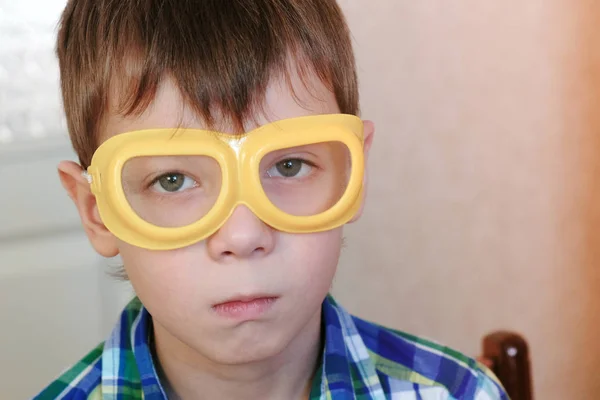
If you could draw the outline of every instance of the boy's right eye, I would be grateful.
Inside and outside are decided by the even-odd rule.
[[[196,182],[191,178],[181,173],[172,172],[162,175],[154,180],[151,186],[153,189],[160,193],[173,193],[185,190],[194,187],[198,186],[197,182]]]

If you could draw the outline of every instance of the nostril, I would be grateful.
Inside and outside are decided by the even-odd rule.
[[[228,258],[235,258],[242,257],[240,258],[251,256],[258,256],[267,253],[267,248],[262,246],[253,249],[249,247],[249,248],[237,250],[228,250],[220,252],[221,257]]]

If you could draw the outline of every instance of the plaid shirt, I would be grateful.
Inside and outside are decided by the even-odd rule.
[[[453,399],[496,400],[509,398],[491,372],[472,359],[452,350],[425,340],[367,322],[350,315],[329,296],[323,303],[323,325],[326,331],[322,362],[312,386],[310,400],[358,399],[438,400]],[[35,400],[65,399],[112,400],[164,400],[166,396],[157,376],[149,346],[149,337],[151,317],[137,297],[126,307],[108,340],[100,345],[38,395]]]

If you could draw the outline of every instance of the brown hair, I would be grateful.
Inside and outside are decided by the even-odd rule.
[[[61,19],[57,42],[63,100],[71,140],[83,167],[89,166],[109,103],[109,95],[120,87],[118,112],[125,116],[143,112],[153,100],[161,80],[170,76],[188,103],[209,126],[215,122],[215,112],[231,121],[236,129],[243,130],[243,124],[263,102],[267,86],[274,73],[287,73],[286,63],[292,55],[301,74],[314,72],[335,94],[341,112],[357,115],[359,111],[358,90],[355,63],[349,32],[343,15],[335,0],[69,0]]]

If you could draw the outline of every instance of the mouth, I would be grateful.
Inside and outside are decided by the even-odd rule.
[[[229,319],[242,320],[251,320],[258,319],[269,311],[277,300],[278,296],[267,294],[259,294],[253,295],[237,296],[212,306],[212,310],[218,315]]]

